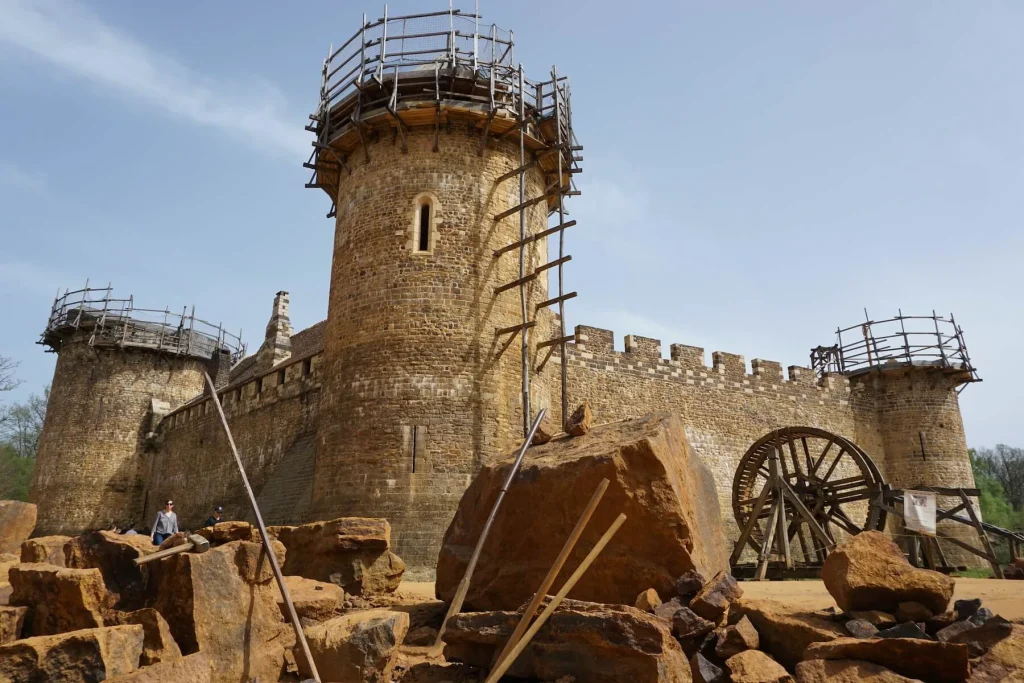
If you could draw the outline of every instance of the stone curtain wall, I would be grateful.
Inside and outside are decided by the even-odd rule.
[[[285,363],[246,383],[229,387],[221,392],[221,400],[247,474],[267,524],[298,524],[308,518],[316,446],[315,435],[320,397],[321,355]],[[212,401],[208,398],[200,398],[170,414],[162,422],[156,447],[146,456],[148,475],[146,517],[139,522],[149,526],[165,499],[174,499],[181,528],[198,528],[217,504],[224,505],[226,518],[253,520],[237,468]]]
[[[577,325],[575,343],[567,345],[569,395],[572,406],[588,399],[598,423],[641,416],[656,409],[680,413],[692,446],[714,472],[722,514],[731,539],[738,535],[731,507],[731,489],[738,461],[754,441],[773,430],[785,426],[811,426],[847,437],[865,449],[876,461],[881,460],[880,442],[873,400],[862,395],[864,387],[852,389],[846,377],[832,376],[820,381],[809,368],[789,367],[787,380],[779,363],[757,359],[751,361],[752,373],[747,374],[743,356],[714,351],[712,368],[705,365],[703,349],[676,344],[671,346],[671,359],[662,358],[659,340],[627,335],[624,352],[615,351],[613,331]]]
[[[58,356],[29,499],[40,505],[35,535],[68,534],[130,522],[141,513],[144,470],[140,470],[141,454],[153,397],[176,407],[202,390],[205,364],[202,360],[170,356],[142,350],[95,347],[87,344],[88,332],[79,331],[64,343]]]
[[[519,166],[519,146],[506,141],[478,156],[479,134],[455,122],[441,132],[438,152],[433,152],[433,127],[407,132],[408,154],[388,137],[369,145],[369,162],[358,148],[347,160],[353,172],[341,174],[325,347],[325,377],[312,515],[321,518],[349,515],[385,516],[391,521],[396,552],[414,569],[434,567],[443,533],[466,486],[483,461],[509,451],[521,437],[520,338],[502,350],[511,335],[495,337],[495,330],[521,322],[518,287],[494,296],[495,287],[518,279],[518,249],[495,259],[492,251],[519,240],[518,214],[494,223],[495,215],[518,204],[518,178],[496,183],[499,176]],[[436,226],[429,253],[414,253],[416,199],[425,195],[435,198]],[[528,285],[530,317],[536,303],[547,298],[547,273]],[[539,232],[547,226],[545,207],[540,203],[528,210],[528,232]],[[542,240],[528,248],[526,272],[547,261],[546,244]],[[534,167],[527,172],[527,198],[543,194],[543,178]]]

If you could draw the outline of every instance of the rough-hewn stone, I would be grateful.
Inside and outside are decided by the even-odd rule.
[[[116,607],[125,611],[140,608],[146,599],[146,583],[150,565],[136,565],[133,560],[149,555],[157,550],[148,536],[140,535],[124,535],[108,531],[94,531],[74,538],[65,545],[66,565],[71,568],[95,568],[100,571],[107,589],[113,597]]]
[[[25,606],[31,608],[26,616],[25,631],[30,636],[52,635],[80,629],[87,629],[105,626],[104,616],[110,605],[110,597],[107,593],[100,572],[95,569],[68,569],[40,563],[15,565],[8,571],[12,587],[10,604],[14,606]]]
[[[850,635],[857,638],[873,638],[877,637],[879,632],[878,628],[873,625],[869,622],[859,619],[854,619],[845,623],[844,626]]]
[[[583,436],[591,431],[593,420],[592,411],[589,403],[585,401],[570,416],[566,424],[566,430],[569,435],[576,437]]]
[[[37,513],[36,505],[19,501],[7,500],[0,500],[0,553],[18,553],[23,542],[29,538],[35,528]]]
[[[394,592],[400,583],[405,570],[405,563],[390,550],[390,525],[387,520],[378,518],[342,518],[292,527],[285,526],[271,527],[268,531],[287,548],[287,558],[282,569],[284,573],[336,584],[352,595],[371,595]]]
[[[0,606],[0,644],[11,642],[21,638],[23,629],[25,616],[29,607],[19,606]]]
[[[210,665],[208,659],[204,653],[195,653],[187,656],[143,667],[130,674],[122,675],[107,679],[107,683],[211,683]]]
[[[215,524],[214,526],[201,528],[195,532],[213,543],[220,544],[239,540],[257,542],[261,542],[258,529],[245,521],[226,521]]]
[[[919,602],[911,601],[905,601],[899,603],[894,614],[895,619],[899,622],[926,622],[934,616],[933,612]]]
[[[1009,636],[996,643],[988,652],[973,664],[969,683],[1024,683],[1024,625],[1014,624]]]
[[[813,613],[791,608],[777,602],[766,600],[755,600],[743,598],[733,603],[730,609],[730,614],[742,615],[749,619],[759,633],[760,647],[784,665],[792,669],[798,661],[804,658],[804,653],[808,646],[817,642],[826,642],[846,635],[840,624],[830,619]]]
[[[682,650],[662,620],[631,607],[566,600],[552,615],[508,671],[509,677],[555,680],[562,676],[573,676],[578,683],[608,683],[624,681],[670,683],[683,683],[691,680],[690,667]],[[450,620],[445,633],[445,658],[488,668],[496,652],[512,633],[519,616],[515,611],[461,613]]]
[[[727,569],[716,575],[709,581],[704,586],[690,602],[690,606],[696,613],[705,618],[718,623],[724,618],[731,603],[742,596],[742,590]]]
[[[693,683],[726,683],[728,679],[724,670],[710,661],[699,652],[691,657],[690,662],[691,672]]]
[[[671,621],[672,631],[675,636],[681,640],[701,637],[706,635],[715,629],[715,623],[705,619],[699,616],[690,609],[686,607],[680,607],[672,616]]]
[[[795,670],[797,683],[920,683],[916,680],[902,676],[882,666],[869,662],[850,660],[830,660],[816,659],[798,663]]]
[[[394,657],[408,630],[409,619],[406,613],[382,609],[375,609],[342,615],[303,630],[314,661],[323,680],[341,683],[369,683],[390,681],[390,672],[394,665]],[[308,676],[310,672],[300,648],[296,647],[295,658],[299,665],[300,672]]]
[[[114,620],[119,624],[136,624],[143,627],[144,633],[143,650],[140,660],[140,665],[145,666],[175,660],[181,658],[181,652],[170,631],[169,625],[160,613],[152,608],[144,608],[133,612],[123,612],[117,613]]]
[[[854,610],[849,612],[850,618],[863,620],[879,628],[885,628],[896,624],[895,617],[890,613],[879,610]]]
[[[596,427],[586,438],[558,440],[532,449],[508,492],[490,533],[501,542],[487,543],[478,562],[466,601],[467,609],[514,609],[527,600],[540,583],[600,481],[605,478],[611,482],[599,506],[562,571],[571,572],[621,511],[628,517],[624,525],[572,591],[576,598],[618,604],[632,604],[640,591],[653,587],[661,595],[672,595],[677,576],[694,567],[713,572],[728,568],[728,559],[711,474],[689,447],[682,422],[676,416],[657,414],[638,420]],[[500,465],[485,466],[467,490],[445,537],[438,563],[436,588],[438,596],[448,601],[454,594],[487,516],[512,464],[508,459]]]
[[[707,580],[705,576],[698,570],[692,569],[685,572],[677,579],[675,584],[676,592],[680,597],[691,598],[702,589]]]
[[[72,539],[68,536],[56,535],[28,539],[22,543],[20,551],[21,563],[48,563],[57,566],[66,566],[65,557],[65,544]]]
[[[792,683],[793,679],[781,665],[763,652],[756,650],[746,650],[726,660],[726,665],[730,672],[732,683]]]
[[[950,634],[943,642],[960,643],[967,645],[970,657],[980,657],[998,643],[1011,635],[1013,627],[1011,623],[1002,617],[994,616],[981,625],[958,633]]]
[[[715,652],[721,659],[725,660],[745,650],[759,649],[759,634],[745,615],[737,623],[726,627],[718,640]]]
[[[0,681],[29,682],[93,683],[135,671],[143,648],[143,628],[136,624],[78,630],[68,633],[32,637],[0,646]]]
[[[897,546],[881,532],[869,531],[854,536],[830,552],[822,568],[822,580],[839,607],[845,611],[873,609],[894,612],[901,601],[916,601],[934,613],[944,612],[952,596],[955,580],[938,572],[912,567]]]
[[[250,677],[269,681],[278,679],[285,661],[285,651],[290,649],[295,639],[292,630],[283,620],[272,590],[273,572],[260,544],[236,540],[199,554],[183,553],[172,556],[153,565],[150,578],[152,592],[155,596],[153,606],[166,620],[176,643],[186,655],[202,650],[209,657],[215,681],[236,683],[244,673]],[[279,561],[283,559],[283,547],[275,543]]]
[[[840,638],[832,641],[810,644],[803,657],[808,660],[818,659],[839,660],[861,660],[878,664],[907,677],[938,683],[960,683],[967,677],[969,670],[967,649],[965,645],[944,643],[928,640],[905,638],[890,638],[872,639]]]
[[[343,589],[332,583],[318,581],[298,576],[285,576],[284,580],[294,607],[300,619],[307,619],[315,621],[323,621],[336,615],[342,610],[345,599],[345,594]],[[290,621],[287,608],[276,581],[272,583],[273,594],[285,621]]]
[[[634,606],[642,611],[654,613],[655,609],[663,602],[655,589],[647,589],[639,594],[636,599]]]

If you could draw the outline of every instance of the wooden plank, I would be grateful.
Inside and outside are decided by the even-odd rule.
[[[573,220],[557,225],[535,234],[528,236],[524,239],[513,243],[494,251],[494,256],[497,257],[528,243],[541,239],[557,232],[576,225],[576,221]]]
[[[566,263],[572,259],[572,255],[567,255],[563,257],[546,263],[536,268],[534,275],[539,274],[549,269],[562,264]]]
[[[556,345],[563,343],[567,343],[572,341],[576,338],[574,335],[565,335],[567,336],[553,338],[537,344],[538,349]]]
[[[960,489],[959,494],[962,501],[962,505],[966,508],[967,512],[981,539],[984,547],[989,556],[995,558],[995,552],[987,535],[968,497],[963,489]],[[1000,566],[998,562],[990,562],[994,577],[998,579],[1004,578]]]
[[[752,542],[751,533],[759,518],[768,496],[772,489],[770,482],[766,482],[753,507],[746,523],[734,548],[733,554],[730,559],[730,565],[736,565],[746,544]],[[754,550],[760,553],[760,548],[754,545]]]
[[[539,309],[545,307],[564,301],[574,298],[579,294],[574,291],[559,297],[555,297],[541,302],[535,305],[535,309]]]
[[[523,277],[501,286],[495,288],[495,294],[499,294],[507,290],[531,281],[537,278],[536,272]]]
[[[536,321],[530,321],[525,323],[521,323],[511,326],[503,328],[496,328],[495,332],[495,336],[501,336],[501,335],[513,332],[518,332],[523,329],[528,329],[533,327],[537,324]]]

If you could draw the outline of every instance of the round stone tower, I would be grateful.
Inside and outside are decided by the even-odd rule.
[[[446,12],[433,15],[384,19],[369,23],[325,63],[321,107],[315,117],[314,185],[332,198],[336,220],[312,509],[315,519],[343,515],[386,517],[393,526],[392,542],[415,576],[431,572],[443,534],[466,486],[483,461],[510,452],[523,438],[524,402],[529,401],[531,417],[557,393],[557,385],[536,370],[559,340],[559,327],[549,309],[548,276],[565,261],[547,258],[548,216],[571,190],[572,150],[566,89],[556,77],[545,83],[528,83],[511,60],[511,36],[493,27],[477,33],[474,20]]]
[[[58,355],[30,491],[30,500],[38,506],[36,535],[69,534],[137,521],[142,526],[149,522],[140,518],[143,510],[143,454],[148,436],[163,414],[203,392],[205,371],[218,381],[225,382],[232,358],[243,351],[235,338],[186,314],[136,309],[132,299],[112,299],[111,289],[85,289],[58,296],[40,342]]]

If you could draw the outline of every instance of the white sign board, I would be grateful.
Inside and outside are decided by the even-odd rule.
[[[935,536],[936,530],[936,495],[932,492],[905,490],[904,495],[904,522],[907,530],[930,536]]]

